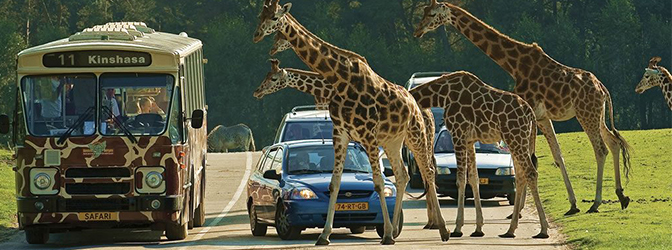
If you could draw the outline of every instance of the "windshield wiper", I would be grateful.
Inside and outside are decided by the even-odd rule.
[[[480,149],[476,150],[476,152],[483,153],[500,153],[500,151],[499,150],[491,149]]]
[[[347,172],[362,173],[372,173],[369,171],[362,170],[348,169],[344,169],[343,172]]]
[[[455,151],[453,150],[447,150],[443,151],[435,151],[435,153],[455,153]]]
[[[67,129],[65,133],[62,134],[56,144],[60,144],[64,143],[65,139],[66,139],[71,136],[75,129],[79,128],[90,115],[95,108],[95,106],[89,106],[91,107],[87,108],[83,114],[79,116],[75,123]]]
[[[332,172],[330,171],[317,170],[309,169],[303,169],[301,170],[296,170],[291,172],[291,174],[302,174],[319,173],[323,173]]]
[[[113,122],[117,125],[128,138],[132,143],[137,144],[137,140],[136,139],[130,132],[121,122],[118,117],[113,114],[109,107],[105,106],[102,106],[102,110],[105,111],[106,115],[108,115],[111,117],[112,117]]]

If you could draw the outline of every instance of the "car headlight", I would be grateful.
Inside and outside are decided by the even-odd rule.
[[[45,173],[39,173],[35,175],[34,180],[34,186],[41,190],[44,190],[52,186],[52,181],[49,175]]]
[[[395,189],[394,189],[390,187],[385,187],[383,191],[384,197],[393,197],[397,194],[396,193]]]
[[[513,168],[509,167],[502,167],[497,169],[495,174],[498,175],[514,175]]]
[[[152,171],[148,173],[145,178],[145,182],[148,186],[152,188],[156,188],[160,187],[161,183],[162,183],[163,179],[162,175],[158,172],[154,171]]]
[[[311,189],[307,188],[303,188],[299,189],[294,189],[291,194],[290,198],[293,199],[316,199],[318,198],[314,192]]]
[[[451,174],[451,172],[449,168],[447,167],[438,166],[437,169],[437,174],[442,175],[447,175]]]

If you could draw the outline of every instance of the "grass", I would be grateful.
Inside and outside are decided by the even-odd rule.
[[[16,232],[18,227],[16,213],[15,182],[15,175],[11,168],[13,164],[11,160],[11,152],[0,149],[0,202],[0,227],[0,241],[6,240]]]
[[[634,149],[631,160],[632,169],[629,183],[626,185],[623,177],[625,193],[632,200],[627,210],[622,210],[615,193],[613,161],[610,154],[605,164],[602,199],[608,202],[599,206],[599,213],[591,214],[585,213],[590,207],[595,196],[596,172],[597,168],[593,151],[586,134],[582,132],[561,134],[558,138],[581,212],[570,216],[563,216],[570,207],[560,170],[553,165],[553,158],[545,138],[540,135],[537,139],[537,155],[539,159],[539,189],[545,210],[556,224],[561,225],[561,232],[567,236],[567,241],[572,247],[582,249],[672,249],[672,128],[663,130],[621,131],[621,135],[627,140]],[[621,163],[621,175],[623,175]]]

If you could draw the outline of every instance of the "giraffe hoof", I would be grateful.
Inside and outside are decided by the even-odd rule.
[[[512,219],[513,218],[513,214],[511,214],[505,218],[509,219]],[[519,213],[518,217],[519,219],[522,218],[522,214]]]
[[[483,237],[485,234],[484,233],[479,231],[477,231],[473,232],[470,236],[471,237]]]
[[[507,231],[507,233],[499,235],[500,238],[515,238],[515,235],[512,233],[508,233]]]
[[[594,208],[589,209],[586,213],[599,213],[599,210],[596,208],[592,209]]]
[[[568,215],[572,215],[577,213],[580,212],[580,209],[576,208],[577,207],[572,207],[570,210],[565,213],[566,217]]]
[[[545,233],[540,233],[536,235],[531,238],[540,239],[545,239],[549,238],[549,235]]]
[[[448,241],[451,235],[449,232],[450,231],[445,230],[441,230],[441,240],[444,242]]]
[[[450,232],[450,237],[462,237],[463,235],[463,233],[461,232],[452,232],[451,234]]]
[[[393,245],[395,244],[395,240],[391,237],[387,238],[383,238],[380,243],[382,245]]]
[[[430,230],[435,229],[439,229],[439,226],[435,224],[428,224],[424,226],[423,229],[428,229]]]
[[[626,209],[628,206],[630,202],[630,198],[627,196],[626,195],[623,199],[619,199],[621,204],[621,208],[624,209]]]
[[[331,242],[327,239],[321,237],[320,236],[315,244],[316,246],[325,245],[329,245],[330,243]]]

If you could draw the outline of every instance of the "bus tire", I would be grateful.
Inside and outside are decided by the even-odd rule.
[[[28,227],[25,229],[25,233],[26,241],[30,244],[45,244],[49,239],[49,229],[44,227]]]
[[[205,198],[205,169],[203,169],[201,175],[200,196],[199,200],[200,200],[199,204],[194,213],[193,223],[195,227],[201,227],[205,225],[205,204],[204,206]]]
[[[174,224],[170,223],[166,225],[166,229],[165,234],[167,239],[170,240],[182,240],[186,238],[188,234],[188,223],[178,224]]]

